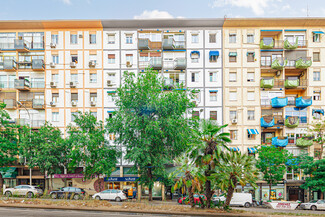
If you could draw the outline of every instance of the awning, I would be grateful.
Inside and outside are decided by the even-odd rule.
[[[229,147],[230,151],[239,152],[239,148],[237,147]]]
[[[117,92],[115,91],[107,91],[108,94],[115,94]]]
[[[257,152],[257,149],[255,148],[248,148],[248,152],[251,154],[253,154]]]
[[[314,113],[319,113],[323,115],[324,115],[324,109],[313,109],[312,111],[312,115],[314,115]]]
[[[229,52],[229,56],[237,56],[237,52]]]
[[[191,55],[196,54],[200,57],[200,52],[198,51],[191,51],[190,56],[193,56]]]
[[[256,134],[260,134],[259,133],[257,129],[247,129],[248,133],[248,134],[252,135]]]
[[[322,31],[313,31],[314,34],[324,34],[324,32]]]
[[[219,91],[217,90],[209,90],[210,94],[212,92],[213,93],[217,93]]]
[[[114,113],[116,111],[107,111],[107,113]]]
[[[2,167],[1,169],[0,167],[0,172],[2,176],[2,178],[17,178],[15,177],[19,174],[18,173],[16,169],[18,168],[14,167]]]
[[[255,58],[255,52],[247,52],[247,56],[252,54]]]
[[[209,51],[209,58],[211,58],[211,56],[219,56],[219,51]]]

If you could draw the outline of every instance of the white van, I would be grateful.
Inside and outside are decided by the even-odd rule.
[[[252,206],[253,202],[252,198],[252,194],[248,193],[233,193],[233,196],[230,202],[230,206],[242,206],[246,208],[250,208],[248,207]],[[217,197],[213,200],[218,201],[216,200],[225,201],[226,199],[226,197],[224,196],[220,196],[222,197]]]

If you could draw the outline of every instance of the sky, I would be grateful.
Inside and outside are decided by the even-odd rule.
[[[255,17],[324,17],[325,13],[325,0],[0,0],[1,5],[0,16],[0,20],[40,20],[63,19],[149,19],[172,18],[180,19],[185,18],[222,18],[226,16],[230,18]]]

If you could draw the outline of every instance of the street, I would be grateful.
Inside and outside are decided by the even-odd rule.
[[[293,213],[298,215],[299,214],[305,214],[303,215],[311,214],[324,215],[325,217],[325,210],[321,211],[321,210],[316,211],[308,210],[278,210],[274,209],[258,208],[253,207],[249,208],[237,207],[232,207],[232,209],[240,210],[245,211],[258,212],[267,214],[274,213]]]

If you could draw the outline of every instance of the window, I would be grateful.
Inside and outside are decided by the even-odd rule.
[[[211,92],[210,93],[210,101],[217,101],[217,92],[215,91]]]
[[[250,140],[255,140],[256,136],[255,134],[251,134],[247,132],[247,138]]]
[[[71,34],[70,37],[70,44],[77,44],[78,43],[78,39],[77,34]]]
[[[192,111],[192,118],[200,118],[200,112],[198,111]]]
[[[210,120],[217,120],[217,111],[210,111]]]
[[[218,56],[216,55],[210,55],[209,60],[210,63],[214,63],[217,62]]]
[[[262,56],[261,59],[261,66],[271,66],[271,61],[272,57],[270,56]]]
[[[237,99],[237,92],[235,91],[230,91],[229,94],[229,100],[232,101],[236,101]]]
[[[59,93],[52,93],[52,102],[57,103],[59,102]]]
[[[247,113],[247,120],[255,120],[255,111],[253,110],[248,110]]]
[[[236,43],[236,34],[232,33],[233,34],[229,34],[229,43]]]
[[[192,43],[199,43],[199,35],[197,34],[192,34]]]
[[[299,123],[304,124],[308,123],[307,122],[307,108],[288,107],[285,107],[285,119],[289,118],[290,117],[295,117],[299,118]]]
[[[77,116],[78,118],[78,112],[71,112],[71,122],[74,122],[76,118]]]
[[[254,34],[247,34],[247,43],[254,43]]]
[[[229,118],[230,116],[230,121],[235,120],[233,119],[237,119],[237,111],[230,111],[229,116],[230,114]]]
[[[58,44],[58,35],[56,34],[52,34],[51,37],[51,43],[56,44]]]
[[[199,53],[194,53],[192,52],[190,56],[191,58],[191,62],[194,63],[198,63],[199,61]]]
[[[71,62],[79,63],[78,62],[78,56],[76,55],[71,55]]]
[[[59,120],[59,112],[52,112],[52,121],[54,122],[58,122]]]
[[[209,43],[216,43],[216,34],[214,33],[210,33],[209,36]]]
[[[313,81],[320,81],[320,71],[314,71],[313,74]]]
[[[132,44],[133,42],[133,35],[131,34],[126,34],[126,44]]]
[[[108,113],[108,117],[109,119],[113,118],[113,112],[109,111]]]
[[[92,44],[96,44],[96,34],[90,34],[89,37],[89,43]]]
[[[231,130],[229,131],[230,133],[230,139],[235,140],[237,140],[238,136],[238,130]]]
[[[115,64],[115,54],[108,54],[108,63],[111,64]]]
[[[229,82],[236,82],[237,80],[237,73],[235,72],[230,72],[229,75]]]
[[[108,80],[109,80],[111,84],[116,84],[116,74],[114,73],[109,73],[108,76]]]
[[[132,65],[133,61],[133,54],[126,54],[126,63],[127,65],[130,64]]]
[[[54,64],[58,64],[59,63],[59,59],[58,55],[52,55],[52,61]]]
[[[314,119],[319,119],[317,120],[321,119],[322,116],[320,115],[323,115],[324,110],[322,109],[313,109],[312,111],[312,115]]]
[[[313,100],[316,101],[320,101],[321,99],[321,91],[314,91],[313,96]]]
[[[90,73],[90,83],[97,83],[97,73]]]
[[[78,74],[74,73],[75,74],[71,74],[71,82],[73,82],[77,83],[78,81]]]
[[[216,82],[217,80],[217,72],[211,72],[209,73],[210,81],[211,82]]]
[[[71,102],[78,102],[78,93],[71,93]]]
[[[108,94],[108,102],[113,102],[115,95],[115,93],[112,93]]]
[[[199,73],[197,72],[192,72],[191,75],[191,81],[194,82],[199,82]]]
[[[90,101],[93,102],[97,102],[97,93],[90,93]]]
[[[255,73],[253,72],[248,72],[247,75],[247,82],[254,82],[255,78]]]
[[[108,37],[108,44],[115,44],[115,34],[109,34],[107,35]]]
[[[320,42],[321,34],[315,34],[314,32],[313,37],[313,42]]]
[[[320,52],[313,52],[313,61],[316,62],[320,62]]]
[[[57,83],[59,80],[59,75],[57,74],[52,74],[51,77],[52,80],[50,81],[55,82]]]
[[[247,94],[247,100],[250,101],[254,101],[255,99],[255,92],[253,91],[248,91]]]
[[[254,62],[255,57],[255,53],[253,52],[247,52],[247,62]]]
[[[229,52],[229,62],[236,62],[237,60],[237,52]]]

